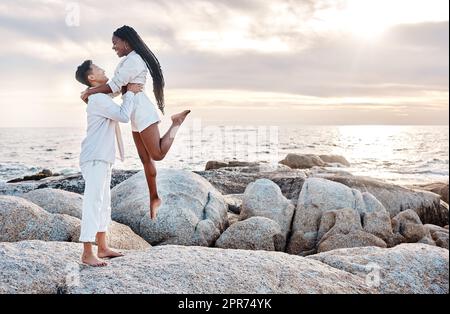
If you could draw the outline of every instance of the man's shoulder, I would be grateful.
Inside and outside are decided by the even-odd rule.
[[[110,96],[106,94],[102,93],[99,93],[91,95],[88,98],[88,104],[93,103],[103,102],[103,101],[111,99],[110,98]]]

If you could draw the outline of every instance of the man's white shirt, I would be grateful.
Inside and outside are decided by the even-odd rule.
[[[118,121],[119,122],[128,123],[134,106],[134,92],[128,92],[122,96],[123,103],[120,106],[115,103],[109,95],[100,93],[89,96],[86,110],[87,114],[87,134],[81,145],[80,161],[80,165],[87,161],[96,160],[101,160],[113,163],[115,162],[115,140],[117,140],[121,154],[121,158],[123,161],[123,145]]]

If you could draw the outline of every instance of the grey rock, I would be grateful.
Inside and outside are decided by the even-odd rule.
[[[424,184],[419,184],[406,186],[412,189],[415,189],[429,191],[434,193],[440,195],[442,201],[446,202],[448,205],[449,201],[449,183],[447,182],[432,182],[434,183]]]
[[[329,167],[323,167],[315,166],[309,169],[305,169],[304,171],[307,177],[317,177],[326,176],[332,174],[347,176],[353,176],[353,174],[347,171],[337,168],[336,169],[334,165],[333,168]]]
[[[153,245],[162,244],[196,245],[211,246],[228,225],[226,204],[221,194],[207,181],[200,176],[188,171],[168,169],[158,169],[157,183],[159,195],[162,201],[156,221],[149,218],[149,206],[150,200],[144,172],[140,172],[112,189],[112,215],[113,219],[129,226],[135,232]]]
[[[51,213],[60,214],[65,214],[76,217],[81,219],[82,213],[83,196],[79,194],[57,189],[45,188],[31,191],[21,196],[30,201]]]
[[[81,244],[57,242],[25,241],[17,243],[0,243],[0,293],[51,293],[86,294],[118,293],[207,294],[215,293],[222,294],[307,293],[311,294],[324,293],[332,294],[339,293],[376,293],[376,289],[368,288],[361,277],[329,266],[319,261],[308,259],[279,252],[255,251],[169,245],[153,247],[149,249],[138,251],[126,251],[124,257],[108,260],[109,266],[99,268],[79,266],[79,259],[82,249]]]
[[[240,214],[244,194],[230,194],[226,195],[223,195],[224,200],[228,206],[228,210],[236,214]]]
[[[77,218],[64,214],[53,214],[48,212],[37,205],[23,198],[12,196],[0,196],[0,241],[5,242],[14,242],[26,240],[60,241],[77,242],[79,241],[81,221]],[[142,249],[150,246],[147,242],[132,232],[130,228],[113,221],[109,227],[107,235],[107,242],[111,247],[119,249]]]
[[[351,188],[364,192],[368,192],[374,196],[387,210],[392,218],[402,211],[408,209],[412,209],[417,212],[420,218],[423,223],[429,223],[441,226],[447,225],[449,220],[448,211],[448,207],[441,206],[440,195],[431,192],[420,190],[415,190],[389,183],[376,179],[364,176],[349,176],[330,173],[320,174],[321,178],[341,183]]]
[[[80,172],[76,174],[48,177],[38,181],[31,181],[15,183],[9,183],[0,185],[0,195],[8,195],[21,196],[26,193],[36,189],[50,188],[63,190],[80,194],[84,194],[84,180]],[[111,187],[115,186],[138,172],[137,170],[126,170],[112,169],[112,176]]]
[[[276,222],[280,227],[284,238],[283,245],[283,251],[286,244],[286,239],[290,230],[290,228],[294,211],[294,207],[289,200],[285,198],[281,192],[281,189],[273,182],[267,179],[258,179],[258,180],[249,184],[245,191],[241,208],[240,217],[240,221],[256,216],[269,218]]]
[[[368,285],[384,294],[448,294],[449,288],[449,255],[447,250],[438,247],[422,244],[402,244],[395,247],[387,249],[375,247],[365,247],[341,249],[331,251],[309,256],[308,259],[317,260],[327,264],[338,269],[347,271],[364,279]]]
[[[425,224],[424,226],[430,233],[439,232],[443,232],[448,234],[449,232],[448,228],[446,228],[430,224]]]
[[[38,173],[29,176],[25,176],[22,178],[18,178],[10,180],[6,183],[15,183],[27,181],[35,181],[40,180],[47,177],[53,176],[53,173],[48,169],[44,169]]]
[[[436,245],[442,248],[449,249],[449,236],[448,232],[437,231],[432,234],[433,241],[434,240]]]
[[[345,248],[360,247],[371,246],[375,246],[383,248],[387,247],[386,243],[381,239],[369,233],[365,232],[361,230],[355,230],[357,231],[352,231],[346,234],[335,234],[325,238],[325,240],[321,241],[318,246],[317,251],[319,253],[338,249]]]
[[[320,158],[326,163],[338,163],[343,165],[344,166],[348,167],[352,166],[350,164],[345,157],[338,155],[319,155]]]
[[[355,209],[342,209],[324,212],[319,229],[318,238],[317,252],[323,252],[336,249],[364,246],[372,246],[387,247],[386,243],[378,237],[363,231],[359,214]]]
[[[358,190],[350,188],[340,183],[316,177],[310,177],[306,181],[300,194],[292,225],[292,234],[289,241],[287,251],[292,254],[297,254],[306,255],[314,253],[321,236],[328,231],[325,227],[331,228],[335,223],[332,217],[325,217],[324,225],[319,232],[322,217],[325,212],[346,209],[353,211],[352,215],[355,217],[352,221],[359,220],[367,213],[373,213],[375,212],[386,213],[386,211],[380,202],[367,192],[362,193]],[[372,222],[373,231],[379,231],[383,229]],[[359,230],[363,231],[361,223],[351,231]]]
[[[284,159],[280,161],[280,163],[289,167],[293,169],[302,169],[311,168],[314,166],[325,166],[326,164],[321,158],[316,155],[310,154],[295,154],[289,153]]]
[[[278,223],[270,219],[263,217],[251,217],[251,218],[241,221],[235,223],[225,230],[216,242],[215,246],[221,248],[233,249],[254,250],[282,251],[285,244],[285,238]]]
[[[229,225],[230,226],[239,221],[239,215],[232,212],[227,212],[228,219]]]
[[[194,173],[199,174],[207,180],[217,189],[223,194],[243,194],[248,184],[259,179],[267,179],[272,181],[279,186],[284,196],[289,199],[297,199],[301,190],[303,184],[306,178],[305,171],[297,169],[291,169],[288,167],[280,164],[273,166],[269,164],[268,165],[260,164],[259,166],[253,167],[230,167],[206,171],[194,171]]]
[[[212,170],[229,167],[252,167],[259,166],[260,162],[252,162],[232,161],[208,161],[205,167],[205,170]]]
[[[436,245],[443,248],[449,249],[449,232],[448,228],[444,228],[434,225],[428,224],[424,225],[424,226],[429,233],[430,233],[431,237],[435,242]]]
[[[76,241],[77,234],[80,226],[77,218],[61,214],[52,214],[47,212],[38,206],[24,199],[13,196],[0,196],[0,241],[5,242],[13,242],[25,240],[36,239],[48,241]]]
[[[404,237],[406,242],[417,242],[428,235],[429,237],[429,233],[422,223],[419,217],[415,211],[410,209],[402,212],[395,216],[392,220],[393,231],[400,234]]]

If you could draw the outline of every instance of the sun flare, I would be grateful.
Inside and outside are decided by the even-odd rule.
[[[434,0],[425,1],[411,0],[347,0],[337,13],[334,9],[324,10],[318,12],[313,23],[320,29],[331,30],[352,34],[362,40],[370,41],[382,37],[383,33],[393,26],[399,24],[405,24],[418,23],[429,20],[438,21],[448,20],[448,1]]]

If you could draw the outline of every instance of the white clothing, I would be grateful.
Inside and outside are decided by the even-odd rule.
[[[134,83],[145,84],[148,71],[146,64],[142,57],[133,50],[133,51],[123,58],[118,65],[115,71],[114,76],[108,83],[113,93],[119,92],[123,86],[125,86],[129,83]],[[133,132],[141,132],[152,124],[161,122],[161,116],[157,107],[150,100],[145,93],[138,93],[135,98],[135,106],[131,116],[131,126]]]
[[[115,163],[115,136],[119,146],[119,152],[121,152],[121,158],[123,161],[123,144],[118,123],[119,122],[127,123],[129,120],[134,107],[134,99],[139,93],[135,95],[130,90],[122,98],[124,103],[120,106],[115,103],[110,96],[100,93],[89,96],[86,110],[87,114],[87,134],[81,145],[80,161],[80,165],[85,162],[95,160],[101,160],[112,163]]]
[[[81,231],[79,241],[82,242],[90,242],[94,244],[97,232],[107,232],[111,219],[111,200],[110,187],[111,181],[112,163],[107,162],[100,160],[93,160],[82,163],[81,167],[81,171],[85,181],[85,185],[82,210]]]

